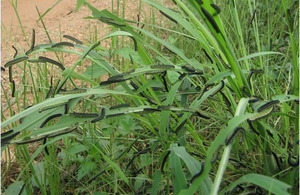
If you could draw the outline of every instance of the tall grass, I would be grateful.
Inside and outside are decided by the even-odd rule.
[[[298,147],[299,119],[299,79],[298,50],[299,8],[295,1],[217,1],[213,4],[210,0],[198,1],[184,1],[176,0],[166,3],[149,0],[139,1],[138,15],[144,20],[136,21],[125,19],[127,1],[112,1],[113,11],[98,10],[86,1],[78,1],[77,8],[86,5],[93,13],[89,18],[109,24],[112,32],[101,38],[95,37],[91,43],[80,44],[62,37],[62,41],[71,42],[68,46],[57,46],[49,40],[50,44],[34,45],[28,60],[12,65],[24,70],[23,88],[30,86],[35,101],[33,106],[27,109],[19,107],[16,114],[3,121],[1,126],[4,131],[13,130],[1,135],[2,150],[9,151],[9,147],[14,146],[14,153],[22,170],[13,184],[1,186],[4,193],[79,194],[210,194],[246,193],[263,194],[297,194],[299,185]],[[78,55],[79,59],[70,65],[65,65],[60,53],[70,53]],[[49,61],[43,63],[37,56],[46,56],[47,52],[54,53],[56,63]],[[105,40],[111,40],[111,46],[109,51],[98,45]],[[2,178],[9,175],[9,166],[2,170]],[[22,105],[27,105],[28,93],[24,93]],[[10,92],[3,91],[6,103]],[[85,61],[92,62],[89,67],[84,66]],[[58,62],[62,64],[62,70],[56,66]],[[59,75],[50,82],[51,75]],[[14,58],[25,57],[25,52]],[[29,145],[34,145],[35,150],[29,150]],[[18,103],[20,94],[15,94]]]

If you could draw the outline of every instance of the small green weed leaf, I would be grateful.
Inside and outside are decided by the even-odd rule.
[[[239,184],[247,182],[248,183],[252,183],[263,188],[268,191],[277,195],[289,195],[288,190],[291,186],[282,182],[271,177],[266,176],[258,174],[251,173],[242,177],[231,184],[231,185],[220,193],[221,194],[225,193],[225,190],[228,191],[230,191]]]
[[[169,159],[170,164],[170,168],[172,171],[174,179],[173,184],[174,190],[174,194],[178,194],[180,191],[181,190],[186,188],[187,186],[187,182],[183,170],[180,159],[175,153],[174,151],[171,151]]]
[[[138,53],[131,48],[125,47],[123,48],[121,48],[116,50],[115,49],[113,53],[121,56],[128,60],[131,60],[130,57],[131,56],[134,62],[138,63],[136,64],[144,65],[143,61]]]
[[[276,55],[274,54],[281,55],[285,55],[285,54],[278,52],[273,52],[270,51],[266,52],[260,52],[251,54],[247,56],[243,57],[237,60],[240,61],[247,60],[253,58],[261,56],[270,55]]]
[[[76,7],[75,12],[78,12],[79,8],[84,4],[85,0],[77,0],[77,4]]]
[[[157,195],[159,191],[160,187],[161,173],[160,171],[156,170],[154,174],[153,175],[151,193],[151,195]]]
[[[7,195],[14,195],[19,194],[24,184],[24,181],[18,181],[13,183],[5,190],[4,194]]]
[[[189,170],[192,175],[197,174],[201,169],[201,163],[194,158],[186,151],[185,147],[180,146],[179,148],[177,145],[172,145],[170,149],[180,158],[182,159],[187,166]]]
[[[88,149],[88,147],[84,145],[80,144],[76,144],[75,146],[72,146],[68,153],[70,154],[68,155],[74,155],[81,152],[89,150]]]
[[[136,176],[135,179],[134,186],[135,190],[139,190],[143,184],[143,183],[149,179],[148,176],[149,175],[144,174],[140,174]]]
[[[178,72],[168,72],[167,77],[168,75],[168,79],[172,82],[170,83],[175,83],[178,79],[180,75]]]
[[[85,176],[91,171],[97,167],[95,163],[91,161],[87,161],[83,163],[78,172],[77,179],[80,180]]]
[[[48,182],[46,177],[45,179],[45,177],[44,162],[40,162],[36,164],[33,164],[34,171],[38,180],[40,181],[38,182],[45,186]],[[36,187],[39,187],[33,175],[31,179],[32,181],[32,185]],[[46,183],[44,183],[44,182],[46,178]]]
[[[274,96],[270,99],[275,100],[279,100],[280,102],[281,103],[289,101],[299,100],[299,96],[291,95],[276,95],[278,96]]]
[[[93,64],[90,66],[88,66],[86,70],[83,74],[83,76],[90,77],[88,78],[94,79],[98,78],[106,74],[106,71],[101,67],[97,65]],[[71,75],[72,77],[72,74]]]
[[[151,154],[148,153],[141,155],[140,160],[141,158],[141,166],[144,167],[148,166],[149,165],[153,162],[153,160],[150,155]]]

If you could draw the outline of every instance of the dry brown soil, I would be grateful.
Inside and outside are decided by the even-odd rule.
[[[22,53],[29,49],[33,28],[36,32],[36,44],[50,43],[41,22],[37,22],[39,18],[37,10],[42,14],[48,9],[52,7],[58,0],[18,0],[17,10],[28,40],[27,43],[19,22],[11,2],[17,0],[1,0],[1,67],[8,61],[12,59],[14,52],[12,45],[13,45]],[[63,35],[66,34],[73,36],[85,43],[90,42],[90,36],[93,32],[95,24],[98,29],[97,34],[101,39],[107,32],[106,25],[96,20],[88,20],[83,18],[92,15],[91,11],[86,7],[84,6],[77,12],[75,12],[76,4],[76,0],[63,0],[42,18],[47,30],[49,33],[53,42],[59,42]],[[129,19],[136,20],[136,14],[138,10],[138,6],[139,0],[120,0],[120,8],[125,1],[126,8],[125,18]],[[106,9],[112,12],[112,0],[86,0],[99,10]],[[8,81],[8,69],[1,75],[3,85],[9,96],[11,94],[10,85]],[[18,70],[12,74],[16,83],[16,88],[21,90],[22,86],[18,80],[22,76],[21,71]],[[65,56],[65,64],[72,64],[79,56],[68,54]],[[3,91],[1,88],[2,94],[2,104],[1,108],[6,110],[8,107],[3,98]],[[102,42],[101,46],[106,47],[108,46],[108,42]],[[114,7],[116,7],[116,0],[114,2]],[[14,103],[14,97],[10,100]]]

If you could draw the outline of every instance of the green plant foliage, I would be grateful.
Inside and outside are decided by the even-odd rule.
[[[150,11],[142,21],[132,21],[120,16],[120,1],[117,1],[117,11],[112,13],[107,10],[99,10],[84,0],[77,0],[76,12],[84,5],[93,13],[85,19],[107,24],[111,31],[105,36],[87,44],[65,34],[58,43],[53,43],[48,33],[49,44],[36,44],[34,29],[30,51],[16,55],[4,65],[9,68],[20,67],[24,72],[14,72],[14,76],[22,76],[23,95],[15,92],[18,107],[15,113],[8,97],[9,92],[2,89],[11,114],[8,119],[2,117],[1,151],[9,151],[12,144],[21,169],[15,183],[1,188],[5,194],[31,193],[52,194],[63,194],[67,192],[81,194],[222,194],[229,192],[236,194],[299,194],[299,167],[296,162],[299,158],[298,143],[299,125],[299,96],[298,33],[299,23],[296,19],[299,14],[299,8],[293,0],[271,1],[244,1],[176,0],[163,5],[159,1],[147,0],[139,1],[139,15],[144,11],[142,6],[149,6]],[[76,54],[79,60],[67,65],[60,54]],[[100,43],[105,40],[111,40],[110,49],[101,48]],[[26,108],[28,95],[34,100],[34,105]],[[58,2],[41,15],[39,21],[43,24],[43,18]],[[55,54],[56,59],[46,57],[47,51]],[[26,91],[27,85],[31,87],[31,94]],[[127,5],[123,0],[123,12]],[[13,85],[12,75],[8,81]],[[35,150],[28,150],[33,145]],[[6,176],[6,169],[1,176]],[[87,62],[92,65],[83,66]]]

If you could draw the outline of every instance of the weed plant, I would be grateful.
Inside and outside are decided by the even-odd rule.
[[[193,194],[298,194],[299,180],[299,57],[299,6],[296,0],[267,0],[223,1],[197,0],[161,2],[150,0],[137,1],[139,21],[125,20],[126,1],[112,1],[113,11],[98,10],[86,1],[77,0],[77,10],[86,5],[93,13],[87,17],[92,23],[98,21],[108,24],[111,32],[102,38],[97,37],[98,26],[90,27],[89,44],[62,34],[60,43],[53,43],[48,33],[50,43],[35,45],[34,30],[28,52],[16,54],[12,60],[3,65],[5,69],[21,68],[23,73],[13,72],[10,82],[12,89],[16,87],[13,77],[23,77],[21,85],[22,93],[17,90],[13,93],[17,106],[14,114],[10,101],[11,91],[2,90],[4,103],[9,106],[11,117],[6,119],[1,109],[2,123],[1,150],[8,155],[7,166],[1,168],[2,190],[7,194]],[[5,185],[5,178],[10,176],[10,151],[13,151],[21,171],[13,184]],[[70,65],[65,64],[62,53],[78,54],[78,60]],[[107,39],[111,40],[110,49],[101,48],[98,44]],[[27,101],[29,95],[35,103],[29,107]],[[48,52],[54,53],[55,58],[47,59]],[[28,149],[31,144],[36,148],[32,151]],[[43,24],[44,13],[39,16]],[[147,13],[145,6],[151,7]],[[84,66],[87,61],[90,65]]]

